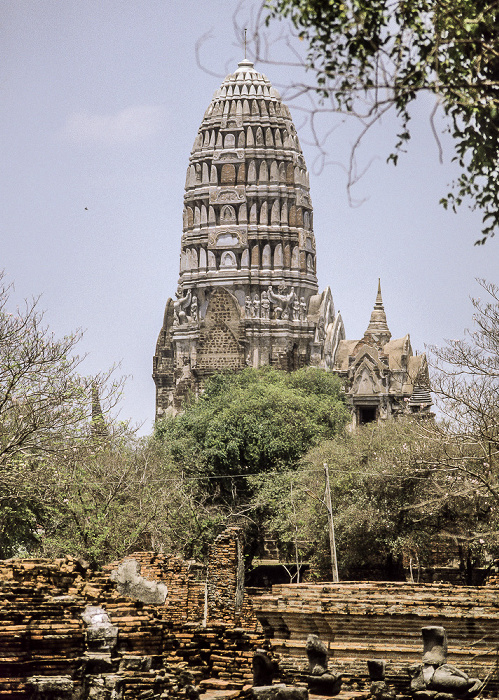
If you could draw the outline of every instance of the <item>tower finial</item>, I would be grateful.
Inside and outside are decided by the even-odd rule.
[[[247,57],[247,30],[245,27],[244,32],[244,58],[246,61]]]
[[[383,345],[389,341],[391,337],[391,334],[388,327],[382,298],[381,289],[380,278],[378,278],[378,287],[376,299],[368,327],[365,333],[365,337],[369,337],[382,343]]]

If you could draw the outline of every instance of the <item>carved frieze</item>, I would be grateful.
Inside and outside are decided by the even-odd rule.
[[[226,227],[219,227],[215,229],[209,229],[208,234],[208,248],[238,248],[247,246],[247,227],[235,226],[228,226]]]
[[[245,190],[245,185],[240,185],[233,187],[226,187],[222,186],[218,187],[210,187],[210,204],[221,203],[228,203],[233,202],[238,203],[242,203],[246,201]]]
[[[296,195],[296,205],[305,207],[310,208],[312,207],[311,198],[309,194],[301,189],[297,188]]]
[[[244,149],[232,149],[230,150],[215,150],[213,156],[213,162],[238,162],[244,160]]]
[[[299,229],[299,244],[301,249],[312,252],[316,251],[314,235],[310,231]]]

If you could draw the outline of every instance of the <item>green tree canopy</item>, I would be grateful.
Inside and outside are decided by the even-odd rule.
[[[415,2],[404,0],[265,0],[264,5],[269,10],[269,17],[288,17],[307,46],[306,66],[315,73],[317,91],[323,99],[332,97],[334,106],[338,111],[362,115],[364,126],[372,124],[390,108],[394,108],[402,124],[394,153],[389,157],[396,164],[399,152],[409,139],[410,104],[422,91],[432,93],[448,118],[448,129],[455,142],[455,159],[462,170],[450,194],[441,200],[444,206],[456,207],[466,200],[483,213],[482,243],[493,234],[499,223],[498,155],[499,99],[499,5],[487,0],[419,0]],[[298,93],[307,89],[300,84]]]
[[[200,399],[190,404],[182,414],[157,423],[156,436],[164,444],[181,474],[191,483],[197,483],[198,493],[209,494],[209,503],[217,506],[220,517],[216,523],[211,515],[204,536],[209,537],[225,524],[237,522],[245,526],[247,534],[247,552],[250,559],[268,534],[266,524],[279,507],[279,498],[268,497],[268,489],[287,494],[290,482],[285,475],[298,468],[300,458],[311,447],[341,431],[351,416],[345,404],[340,380],[332,374],[316,368],[306,368],[289,374],[266,367],[259,369],[247,369],[239,373],[218,374],[210,378]]]
[[[169,446],[174,461],[190,475],[204,476],[213,479],[213,486],[225,499],[234,500],[235,494],[244,495],[248,491],[247,475],[283,469],[292,465],[314,444],[337,433],[345,424],[349,416],[342,394],[342,385],[337,377],[320,369],[308,368],[289,374],[268,367],[260,369],[247,369],[239,373],[218,374],[208,380],[205,391],[198,401],[191,403],[181,415],[160,422],[156,428],[156,435]]]
[[[308,500],[310,515],[306,529],[309,539],[315,536],[318,569],[327,575],[329,564],[327,534],[327,512],[320,501],[324,479],[321,467],[327,461],[330,474],[340,577],[379,576],[386,578],[402,576],[402,560],[412,565],[414,571],[433,564],[435,555],[439,551],[458,560],[463,574],[463,582],[471,583],[473,568],[485,561],[486,553],[493,554],[497,551],[496,520],[493,498],[482,489],[472,474],[464,470],[471,465],[458,461],[463,455],[444,428],[429,421],[421,422],[411,418],[385,424],[371,424],[314,448],[307,456],[308,474],[305,478],[305,491],[316,497]]]

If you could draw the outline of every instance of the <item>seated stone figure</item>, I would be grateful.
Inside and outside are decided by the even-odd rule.
[[[268,653],[263,649],[257,649],[253,656],[252,662],[253,674],[253,686],[258,687],[272,685],[273,680],[278,670],[277,663],[276,661],[271,659]]]
[[[320,695],[326,695],[330,696],[338,694],[341,689],[341,676],[333,674],[328,671],[328,650],[324,643],[321,642],[317,635],[309,635],[307,639],[306,650],[309,663],[309,668],[308,687],[310,692]]]
[[[479,679],[469,677],[466,673],[447,663],[447,636],[444,628],[439,626],[429,626],[422,628],[423,642],[424,646],[422,663],[413,665],[407,669],[411,679],[410,687],[413,697],[417,700],[429,700],[434,697],[438,696],[438,700],[454,700],[454,698],[462,698],[466,700],[477,696],[483,685]]]
[[[372,698],[376,700],[395,700],[396,696],[395,691],[387,685],[385,678],[386,661],[382,660],[376,659],[367,660],[369,675],[371,682],[371,686],[370,690]]]

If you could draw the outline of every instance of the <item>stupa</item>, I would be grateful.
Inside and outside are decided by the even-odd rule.
[[[346,338],[341,314],[335,312],[331,291],[328,286],[320,293],[316,273],[316,251],[308,172],[290,112],[269,80],[246,59],[239,63],[236,71],[228,75],[213,96],[199,128],[189,160],[185,188],[179,279],[175,299],[168,299],[153,361],[153,376],[156,386],[156,418],[180,411],[187,395],[199,396],[208,377],[217,372],[269,365],[289,372],[304,366],[315,366],[344,373],[344,362],[339,368],[336,361],[337,349]]]

